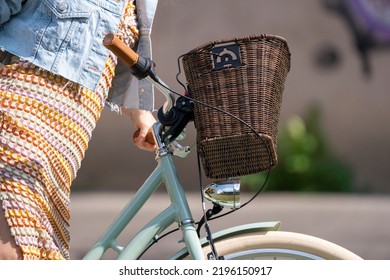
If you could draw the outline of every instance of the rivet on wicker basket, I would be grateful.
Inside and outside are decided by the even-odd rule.
[[[182,62],[190,93],[193,98],[224,110],[246,122],[262,136],[260,137],[247,126],[228,115],[208,107],[195,103],[195,126],[197,133],[197,146],[206,176],[210,178],[231,178],[265,171],[277,165],[277,134],[280,111],[285,81],[290,68],[290,53],[286,40],[279,36],[263,34],[258,36],[252,36],[227,40],[210,42],[191,51],[184,55]]]

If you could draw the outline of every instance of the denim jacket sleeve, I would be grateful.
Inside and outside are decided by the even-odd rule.
[[[13,0],[9,1],[5,0],[0,0],[0,25],[8,21],[9,20],[11,16],[21,11],[22,7],[22,2],[25,2],[22,0]]]
[[[131,108],[136,108],[153,111],[154,107],[154,98],[153,87],[146,79],[139,80],[130,74],[130,70],[120,60],[116,69],[116,75],[113,81],[113,85],[110,91],[109,98],[107,103],[112,110],[118,110],[122,107]],[[136,50],[139,55],[145,57],[152,58],[151,38],[150,38],[153,21],[157,6],[158,0],[137,0],[136,4],[137,8],[139,35],[139,42]]]

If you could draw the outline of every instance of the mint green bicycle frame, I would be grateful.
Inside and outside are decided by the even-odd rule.
[[[179,182],[171,154],[162,155],[158,160],[158,165],[121,213],[102,238],[93,247],[84,259],[93,259],[100,258],[106,250],[110,247],[119,252],[118,259],[137,259],[152,240],[164,230],[175,222],[179,223],[183,234],[184,240],[188,247],[191,255],[194,259],[204,259],[203,252],[199,240],[184,192]],[[142,207],[147,200],[152,194],[163,182],[166,185],[172,204],[163,211],[146,225],[131,241],[125,248],[120,248],[115,240]]]

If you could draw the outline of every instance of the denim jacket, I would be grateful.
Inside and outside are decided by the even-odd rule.
[[[15,0],[11,1],[0,0],[0,50],[6,51],[51,72],[60,75],[89,89],[94,90],[101,75],[109,52],[102,44],[102,40],[107,33],[117,31],[124,6],[125,0]],[[119,62],[109,95],[109,103],[114,110],[122,107],[153,110],[153,86],[145,80],[139,80],[131,75],[129,68]],[[142,56],[151,57],[150,34],[158,0],[136,0],[139,35],[137,51]]]

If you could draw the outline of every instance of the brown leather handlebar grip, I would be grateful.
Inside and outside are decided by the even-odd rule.
[[[103,45],[110,50],[120,59],[130,67],[134,66],[138,61],[139,57],[139,55],[130,48],[121,40],[113,33],[109,33],[104,37],[103,41]]]

